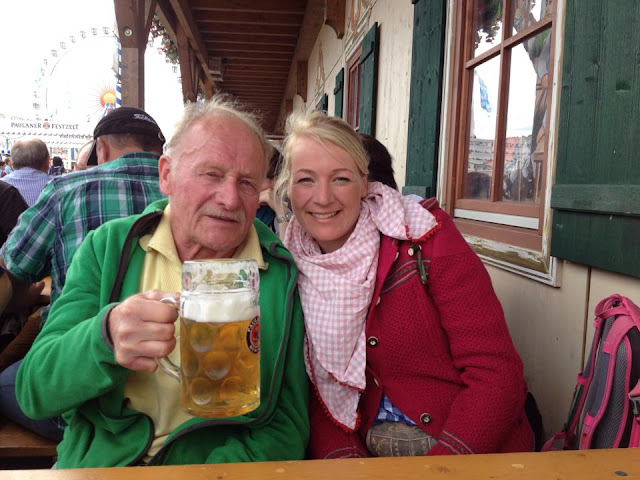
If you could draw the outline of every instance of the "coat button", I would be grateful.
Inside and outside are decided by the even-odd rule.
[[[375,377],[374,379],[374,383],[376,386],[377,387],[381,386],[379,384],[379,382]]]
[[[367,342],[370,347],[374,347],[378,345],[378,340],[376,337],[372,336],[367,339]]]
[[[431,423],[431,415],[427,413],[422,413],[420,416],[420,421],[423,425],[427,425]]]
[[[413,256],[415,252],[413,247],[409,247],[408,252],[409,256]]]
[[[380,304],[381,302],[381,297],[378,297],[376,301],[376,306]]]

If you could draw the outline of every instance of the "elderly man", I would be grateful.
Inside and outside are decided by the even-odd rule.
[[[28,206],[32,206],[35,203],[45,186],[52,178],[48,173],[50,165],[50,156],[49,151],[45,143],[39,139],[25,139],[15,143],[12,148],[12,162],[14,166],[14,171],[0,180],[12,185],[20,192]]]
[[[0,256],[10,274],[13,285],[14,304],[26,303],[30,295],[29,285],[51,275],[51,303],[59,297],[66,280],[67,270],[76,251],[88,233],[109,220],[141,213],[148,204],[163,197],[158,182],[158,161],[163,149],[164,137],[157,123],[142,109],[122,107],[113,111],[99,121],[94,130],[94,141],[86,153],[100,166],[86,171],[53,177],[35,204],[24,212],[15,228],[0,251]],[[56,422],[34,422],[24,416],[15,400],[14,385],[18,364],[14,364],[0,373],[0,411],[14,421],[40,434],[53,439],[61,439],[62,433]],[[42,313],[42,321],[46,320],[48,313],[46,308]]]
[[[159,162],[161,190],[170,197],[150,205],[143,214],[111,222],[90,233],[74,257],[62,295],[52,307],[49,319],[19,370],[16,390],[20,404],[29,416],[44,417],[62,414],[68,424],[58,451],[59,468],[152,464],[214,463],[298,459],[303,458],[309,430],[307,411],[308,385],[303,362],[303,318],[296,287],[296,271],[292,258],[272,232],[254,218],[270,148],[255,120],[223,97],[215,97],[208,104],[190,104]],[[261,406],[249,414],[223,419],[194,418],[179,408],[180,385],[156,366],[156,360],[171,353],[175,347],[177,309],[158,300],[181,289],[181,263],[191,259],[254,258],[260,267],[261,347]]]

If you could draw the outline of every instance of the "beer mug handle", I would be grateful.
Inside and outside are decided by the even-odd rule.
[[[156,358],[156,361],[161,368],[169,375],[175,379],[180,382],[181,380],[180,369],[167,357],[160,358]],[[171,304],[179,310],[179,304],[177,300],[173,297],[165,297],[159,300],[159,301],[163,303]]]

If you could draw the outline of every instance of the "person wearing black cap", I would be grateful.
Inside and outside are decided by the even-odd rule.
[[[160,155],[165,139],[159,127],[153,118],[140,109],[128,107],[122,107],[114,110],[100,121],[95,128],[93,134],[94,142],[87,161],[88,166],[100,165],[118,157],[121,150],[129,148],[133,143],[145,151],[156,151],[160,145]]]
[[[94,130],[94,143],[88,162],[99,166],[86,170],[55,177],[47,184],[37,202],[23,213],[18,223],[0,251],[0,258],[12,278],[14,299],[28,298],[29,285],[51,275],[51,305],[59,297],[65,283],[67,270],[76,251],[88,233],[109,220],[139,213],[150,203],[163,197],[158,184],[158,163],[165,139],[159,126],[149,114],[137,108],[122,107],[112,111],[100,120]],[[14,364],[0,374],[0,411],[15,421],[44,435],[56,439],[61,438],[61,430],[55,426],[51,428],[44,422],[33,422],[22,416],[13,394],[13,384],[18,365]],[[42,312],[42,320],[46,322],[48,307]]]

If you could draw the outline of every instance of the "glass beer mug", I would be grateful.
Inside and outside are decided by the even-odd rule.
[[[190,415],[205,417],[228,417],[244,414],[257,408],[260,403],[260,342],[259,279],[258,266],[256,260],[225,260],[184,261],[182,272],[182,290],[179,307],[180,319],[180,367],[175,366],[167,357],[158,360],[159,365],[170,375],[181,382],[180,406]],[[175,299],[170,297],[160,300],[166,303],[178,304]]]

